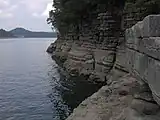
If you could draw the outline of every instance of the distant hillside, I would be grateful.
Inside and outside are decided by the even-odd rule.
[[[5,29],[0,29],[0,38],[14,38],[15,36],[10,32],[3,30]]]
[[[23,28],[17,28],[10,31],[12,34],[13,34],[17,37],[32,38],[49,38],[56,37],[56,33],[52,32],[34,32],[27,30]]]

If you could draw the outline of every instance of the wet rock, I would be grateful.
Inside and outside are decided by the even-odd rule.
[[[56,46],[53,42],[47,49],[46,51],[51,54],[52,53],[56,50]]]

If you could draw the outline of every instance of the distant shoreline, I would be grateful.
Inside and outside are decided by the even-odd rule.
[[[19,37],[9,37],[11,38],[3,37],[4,38],[0,37],[0,39],[28,39],[41,38],[39,39],[44,38],[58,38],[56,37],[31,37],[33,38],[29,37],[28,38],[26,37],[21,37],[23,38]]]
[[[0,39],[9,38],[53,38],[57,37],[57,33],[55,32],[35,32],[27,30],[23,28],[16,28],[14,29],[9,31],[3,30],[5,29],[0,29]]]

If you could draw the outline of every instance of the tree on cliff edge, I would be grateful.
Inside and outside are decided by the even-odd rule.
[[[88,17],[94,12],[105,12],[109,9],[112,13],[115,9],[112,8],[114,8],[114,6],[122,7],[123,10],[124,4],[130,8],[125,10],[129,10],[128,11],[132,9],[133,11],[137,13],[140,18],[144,18],[146,15],[151,14],[155,14],[159,13],[160,9],[160,0],[53,0],[53,8],[54,6],[55,10],[50,11],[48,20],[47,21],[53,25],[51,26],[54,26],[60,34],[64,35],[68,33],[68,32],[71,28],[76,31],[78,32],[79,28],[79,24],[81,24],[81,22],[87,20]]]

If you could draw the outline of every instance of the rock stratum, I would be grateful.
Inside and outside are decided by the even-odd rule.
[[[91,32],[83,32],[79,41],[69,38],[58,38],[58,40],[50,45],[47,51],[51,54],[54,59],[61,62],[61,64],[68,73],[73,76],[77,76],[82,75],[87,77],[87,79],[96,83],[101,83],[106,84],[100,90],[87,99],[81,103],[67,119],[68,120],[160,120],[160,86],[159,76],[160,68],[160,24],[160,15],[150,15],[146,17],[141,21],[137,23],[135,22],[126,26],[125,34],[120,34],[116,35],[122,37],[116,37],[115,34],[110,34],[114,31],[111,26],[117,25],[108,13],[99,14],[99,15],[97,20],[101,21],[98,28],[97,28],[100,33],[100,36],[98,36],[98,42],[94,40],[93,36],[89,34]],[[88,31],[92,31],[91,27]]]

